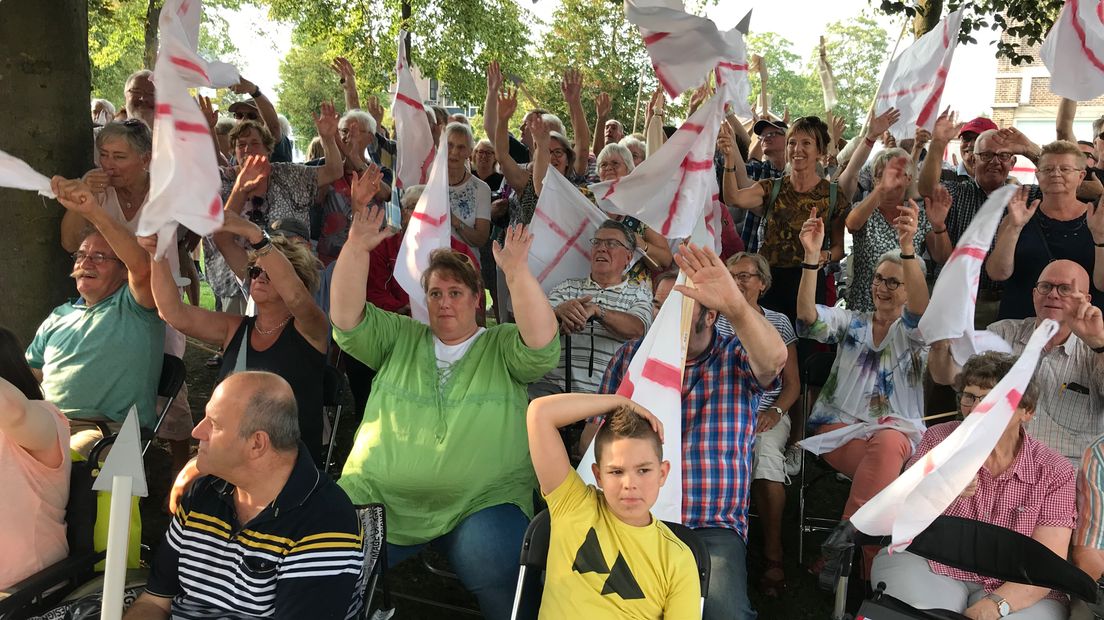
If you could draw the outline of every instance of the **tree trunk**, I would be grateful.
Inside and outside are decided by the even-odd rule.
[[[144,33],[144,52],[143,56],[144,68],[151,70],[154,68],[158,49],[158,33],[160,6],[156,0],[149,0],[147,8]]]
[[[940,22],[943,5],[943,0],[919,0],[917,3],[918,12],[914,18],[913,25],[914,37],[918,38],[930,31]]]
[[[26,161],[33,168],[46,175],[79,176],[92,167],[92,135],[89,109],[90,85],[87,9],[87,0],[37,0],[32,2],[18,1],[0,2],[0,112],[13,121],[0,135],[0,150]],[[72,265],[60,245],[59,228],[63,207],[32,192],[0,188],[0,324],[14,331],[26,346],[40,323],[57,304],[74,295],[74,288],[67,276]]]

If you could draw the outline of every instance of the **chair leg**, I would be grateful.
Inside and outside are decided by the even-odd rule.
[[[339,425],[342,407],[341,405],[338,405],[336,409],[334,421],[331,429],[328,448],[324,467],[328,470],[332,463],[332,457],[334,449],[337,431]]]
[[[520,609],[520,605],[527,573],[527,567],[523,565],[520,568],[517,586],[516,588],[510,620],[518,620],[518,616]]]

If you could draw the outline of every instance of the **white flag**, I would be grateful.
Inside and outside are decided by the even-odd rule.
[[[691,242],[700,247],[711,247],[719,256],[722,251],[722,239],[723,217],[722,210],[726,208],[720,199],[719,187],[717,187],[715,175],[713,181],[711,204],[699,219],[690,237]],[[673,252],[678,248],[672,248]]]
[[[820,39],[820,52],[818,56],[818,72],[822,88],[825,110],[830,111],[837,105],[838,101],[836,92],[834,76],[832,75],[831,68],[826,57],[826,48],[823,35]]]
[[[686,90],[702,85],[719,62],[738,56],[712,20],[687,13],[682,0],[625,0],[624,10],[627,20],[638,27],[650,56],[657,79],[670,97],[674,98]]]
[[[28,163],[0,150],[0,187],[36,191],[41,195],[48,198],[55,198],[50,183],[50,179],[34,170]]]
[[[1100,0],[1067,0],[1058,18],[1044,41],[1039,53],[1050,74],[1050,90],[1055,94],[1076,101],[1087,101],[1104,95],[1104,3]]]
[[[731,85],[728,92],[729,98],[727,102],[731,107],[731,112],[741,118],[751,118],[751,110],[749,100],[751,93],[751,87],[748,74],[749,67],[746,46],[744,38],[751,11],[747,14],[740,24],[722,35],[729,47],[731,54],[718,62],[714,70],[717,87],[727,84]]]
[[[629,174],[616,181],[599,183],[589,187],[598,200],[599,207],[608,212],[631,216],[643,222],[668,239],[689,237],[704,211],[712,208],[712,198],[717,188],[714,167],[714,156],[720,123],[724,122],[724,106],[729,97],[730,84],[725,84],[682,125],[670,139]]]
[[[162,7],[159,20],[160,47],[153,78],[156,89],[156,111],[153,130],[153,148],[150,170],[149,202],[140,214],[137,235],[159,234],[157,256],[162,258],[174,242],[174,234],[178,223],[203,236],[211,234],[221,226],[223,217],[218,163],[206,118],[188,92],[189,87],[226,87],[241,80],[235,67],[224,63],[206,61],[195,52],[202,3],[198,0],[168,0]]]
[[[567,279],[586,277],[590,272],[591,249],[590,241],[599,226],[609,218],[598,209],[573,185],[553,167],[549,166],[530,226],[530,231],[534,239],[529,257],[529,270],[535,275],[546,295],[557,285]]]
[[[940,274],[934,288],[928,308],[919,321],[919,330],[927,343],[950,339],[952,355],[960,366],[970,357],[981,352],[994,350],[1009,353],[1012,349],[1002,338],[986,330],[974,331],[977,290],[982,267],[1007,204],[1019,187],[1007,185],[991,193],[965,231]],[[969,303],[964,303],[963,291],[969,291]]]
[[[661,520],[682,522],[682,377],[687,349],[692,302],[677,291],[672,290],[630,362],[627,371],[616,392],[638,403],[653,413],[663,423],[664,435],[663,451],[665,459],[671,462],[670,472],[651,513]],[[595,484],[591,465],[595,462],[592,447],[584,454],[577,471],[585,482]],[[685,274],[679,273],[677,284],[686,284]]]
[[[397,84],[391,110],[395,123],[397,147],[395,178],[400,189],[426,183],[429,177],[429,170],[434,157],[434,147],[431,130],[424,105],[406,58],[405,31],[400,31],[398,36],[396,70]]]
[[[400,247],[394,272],[395,279],[409,296],[412,318],[428,324],[428,309],[420,278],[429,265],[429,256],[435,250],[442,248],[451,248],[451,216],[448,187],[447,146],[438,148],[430,173],[427,185],[419,199],[406,230]]]
[[[891,553],[902,551],[936,518],[944,512],[973,479],[1005,430],[1034,372],[1043,348],[1059,328],[1056,322],[1046,318],[1034,332],[1022,354],[1008,373],[945,440],[925,454],[895,480],[860,508],[851,518],[857,529],[869,535],[892,535]]]
[[[895,106],[901,113],[900,121],[890,127],[890,131],[898,141],[912,137],[917,127],[933,130],[951,61],[957,44],[959,29],[962,19],[962,8],[946,16],[934,29],[921,37],[889,63],[875,99],[874,115],[879,115]]]

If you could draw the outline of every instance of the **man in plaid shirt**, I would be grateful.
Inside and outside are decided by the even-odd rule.
[[[760,394],[776,387],[787,356],[786,346],[770,323],[760,314],[751,309],[722,262],[712,251],[683,246],[675,260],[697,288],[679,290],[695,300],[682,386],[683,411],[682,428],[683,523],[693,528],[709,550],[712,568],[703,619],[748,620],[756,618],[747,596],[746,542],[753,445]],[[618,387],[641,340],[627,342],[612,359],[601,384],[600,393],[614,393]],[[675,286],[673,272],[660,277],[655,294],[655,307],[659,308]],[[716,321],[722,313],[732,324],[736,336],[722,337],[715,330]]]

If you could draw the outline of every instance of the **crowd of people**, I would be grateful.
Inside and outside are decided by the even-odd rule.
[[[895,142],[887,129],[902,121],[896,109],[871,117],[849,142],[840,119],[778,117],[767,112],[766,62],[760,60],[761,114],[723,121],[713,158],[723,204],[717,251],[665,236],[636,218],[613,213],[590,233],[590,270],[555,284],[547,295],[528,265],[535,208],[552,168],[598,206],[589,184],[627,178],[676,130],[657,91],[641,134],[628,134],[602,94],[589,127],[579,72],[567,71],[561,85],[571,128],[545,109],[530,109],[513,128],[519,107],[496,62],[488,66],[483,128],[429,104],[425,122],[447,159],[452,245],[435,251],[421,278],[429,324],[412,319],[410,295],[395,280],[401,241],[424,186],[393,189],[400,136],[389,132],[375,97],[361,107],[352,65],[340,58],[332,66],[345,94],[345,112],[322,103],[309,155],[295,163],[287,127],[259,86],[245,79],[232,90],[247,97],[222,114],[200,96],[220,165],[225,224],[207,238],[180,227],[167,256],[157,256],[157,237],[136,237],[138,218],[148,200],[156,87],[147,70],[129,76],[118,112],[103,99],[92,102],[97,167],[77,179],[53,178],[52,187],[65,211],[59,234],[79,296],[53,310],[25,349],[0,329],[0,465],[11,500],[0,504],[0,548],[12,550],[0,571],[0,590],[65,556],[64,519],[69,463],[119,427],[133,404],[142,425],[170,443],[179,475],[172,523],[154,559],[149,584],[127,618],[207,617],[244,609],[253,617],[343,617],[352,610],[363,556],[361,532],[353,506],[379,501],[386,508],[388,565],[404,562],[429,546],[441,552],[487,618],[509,618],[525,528],[546,503],[553,519],[542,617],[696,617],[701,594],[690,548],[649,512],[670,470],[662,443],[680,445],[681,519],[705,545],[712,564],[704,619],[754,619],[748,588],[778,597],[787,588],[781,527],[789,481],[804,466],[800,439],[822,435],[815,452],[853,482],[841,518],[848,518],[960,424],[927,424],[947,385],[965,417],[1011,367],[1013,357],[986,352],[958,368],[947,341],[927,342],[918,327],[934,280],[987,196],[1008,183],[1017,157],[1033,161],[1039,183],[1021,186],[1006,209],[976,291],[963,291],[963,304],[976,297],[976,324],[1003,338],[1018,356],[1041,319],[1060,324],[1010,425],[972,483],[945,513],[995,524],[1034,538],[1098,579],[1104,574],[1104,298],[1103,117],[1094,123],[1092,140],[1073,142],[1069,104],[1055,141],[1042,146],[981,116],[963,123],[949,109],[911,139]],[[868,550],[862,574],[917,607],[955,607],[971,618],[1067,618],[1068,599],[1043,588],[1001,582],[912,556]],[[693,301],[681,389],[682,437],[666,437],[649,404],[619,396],[633,357],[667,297],[677,289]],[[164,354],[182,357],[187,336],[215,348],[219,384],[195,425],[185,388],[164,412],[156,391]],[[335,484],[325,473],[323,386],[327,364],[346,372],[360,419],[353,447]],[[828,379],[807,411],[799,401],[800,371],[810,354],[836,352]],[[593,443],[597,488],[584,484],[571,466]],[[763,546],[759,582],[749,585],[748,544]],[[216,296],[215,309],[199,308],[196,288],[202,276]],[[749,539],[749,505],[757,503],[762,540]],[[400,192],[402,223],[387,222],[384,212]],[[943,157],[957,140],[957,167]],[[694,287],[676,283],[680,269]]]

